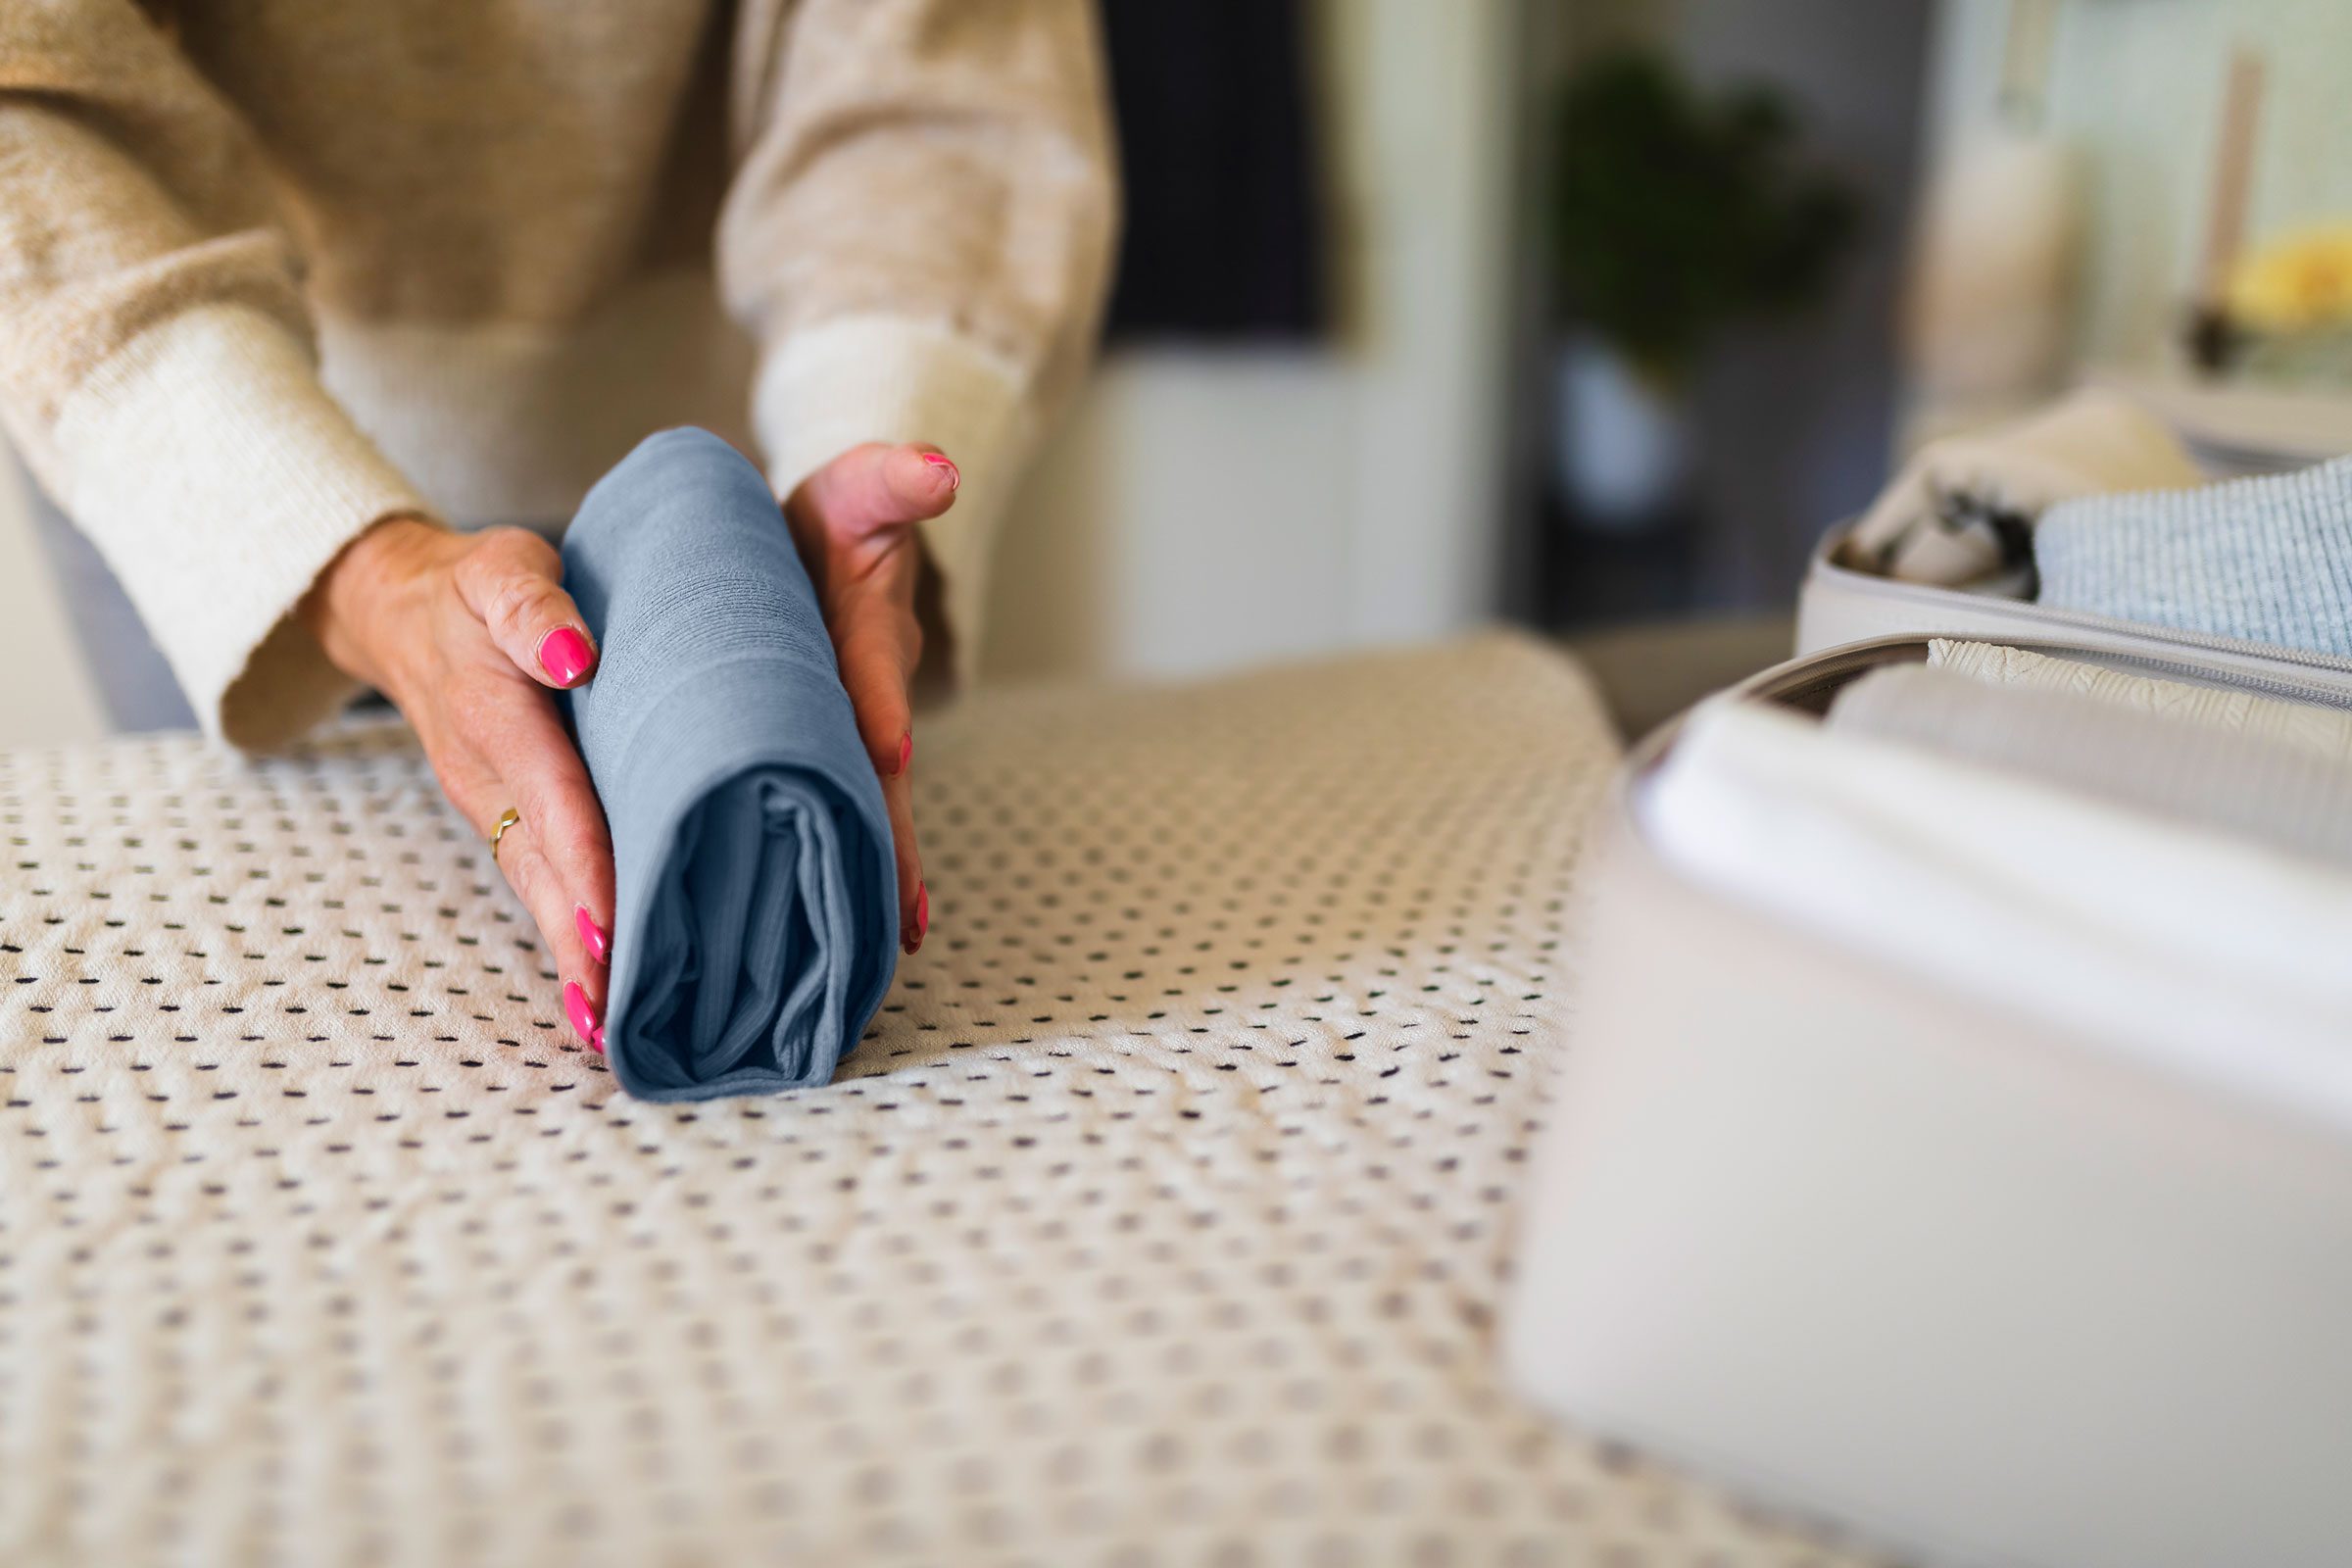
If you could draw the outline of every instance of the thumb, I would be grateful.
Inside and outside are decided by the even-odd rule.
[[[597,658],[578,608],[561,586],[561,560],[554,547],[541,537],[521,528],[487,529],[458,565],[456,583],[464,602],[484,623],[497,647],[527,676],[542,686],[564,689],[580,685],[592,671]]]
[[[870,443],[848,450],[809,477],[803,487],[801,501],[832,534],[858,537],[878,529],[901,526],[942,515],[954,502],[961,476],[953,461],[935,449],[917,444],[889,445]]]

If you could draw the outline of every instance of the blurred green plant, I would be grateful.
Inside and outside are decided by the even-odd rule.
[[[1766,87],[1741,87],[1703,97],[1677,67],[1651,51],[1627,49],[1596,58],[1573,74],[1557,106],[1551,249],[1563,306],[1665,393],[1685,386],[1705,344],[1733,320],[1790,312],[1818,299],[1859,227],[1860,203],[1844,182],[1799,158],[1797,117],[1785,97]]]

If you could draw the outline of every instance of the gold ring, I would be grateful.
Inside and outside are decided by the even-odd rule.
[[[493,854],[494,865],[497,861],[498,854],[504,833],[519,821],[519,813],[514,808],[509,808],[502,814],[488,837],[488,842]]]

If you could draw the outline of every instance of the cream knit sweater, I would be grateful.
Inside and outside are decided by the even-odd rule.
[[[1088,0],[12,0],[0,13],[0,415],[37,478],[94,540],[135,602],[206,725],[248,747],[285,741],[338,706],[349,689],[289,612],[346,542],[389,514],[435,514],[461,525],[564,518],[596,476],[654,427],[698,421],[760,455],[780,495],[849,445],[925,439],[951,453],[966,478],[957,506],[925,534],[962,648],[975,637],[989,523],[1024,440],[1084,361],[1105,273],[1114,201]]]

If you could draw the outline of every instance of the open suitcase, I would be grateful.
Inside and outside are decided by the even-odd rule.
[[[2267,682],[2314,683],[2352,690],[2352,661],[2063,610],[2016,599],[1878,577],[1837,564],[1841,530],[1833,530],[1814,551],[1799,599],[1795,654],[1800,658],[1842,645],[1890,636],[1954,636],[1993,642],[2044,641],[2171,663],[2180,671],[2242,676],[2249,690],[2268,690]]]
[[[2342,1069],[2327,1050],[2291,1057],[2261,1037],[2217,1041],[2218,1075],[1912,971],[1690,880],[1659,855],[1644,822],[1645,799],[1683,730],[1673,724],[1639,745],[1619,777],[1596,836],[1584,896],[1576,1025],[1523,1217],[1505,1353],[1522,1392],[1582,1428],[1630,1443],[1912,1561],[2024,1566],[2352,1563],[2352,1126],[2341,1080],[2306,1098],[2296,1083],[2352,1069],[2352,1013],[2344,1018]],[[1926,654],[1930,635],[1955,635],[2325,707],[2352,709],[2352,663],[1866,577],[1829,564],[1827,546],[1805,588],[1797,657],[1723,698],[1819,714],[1847,680]]]

